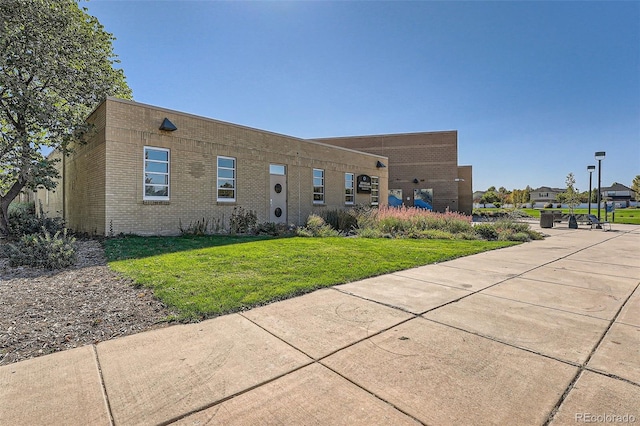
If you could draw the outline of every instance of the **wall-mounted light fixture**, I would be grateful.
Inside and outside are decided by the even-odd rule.
[[[165,118],[162,123],[159,129],[161,130],[168,131],[173,131],[177,130],[177,127],[167,118]]]
[[[378,160],[376,166],[376,168],[385,168],[386,166],[385,164]]]
[[[414,178],[413,181],[414,184],[418,184],[419,182],[418,178]]]

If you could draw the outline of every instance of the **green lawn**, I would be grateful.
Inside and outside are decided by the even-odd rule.
[[[614,213],[615,213],[615,220],[613,220],[611,212],[609,214],[609,220],[614,223],[633,224],[640,224],[640,209],[636,208],[628,208],[624,209],[616,209]],[[604,217],[604,213],[601,210],[601,218]]]
[[[236,311],[304,293],[320,288],[503,247],[519,243],[500,241],[432,240],[344,238],[284,238],[207,236],[203,237],[129,237],[106,240],[104,244],[110,267],[132,278],[137,285],[153,288],[156,296],[166,304],[178,310],[182,319],[199,319]]]
[[[628,224],[640,224],[640,208],[627,208],[623,209],[615,209],[615,221],[611,213],[608,213],[608,220],[613,223]],[[564,213],[569,213],[569,209],[558,209],[554,208],[550,209],[535,209],[525,208],[520,210],[535,218],[540,218],[540,210],[551,210],[555,211],[560,210]],[[502,211],[512,211],[508,210],[495,208],[480,208],[474,210],[478,211],[495,212]],[[588,214],[588,209],[584,209],[576,209],[573,211],[577,214]],[[603,208],[601,208],[601,219],[605,219],[605,212]],[[592,208],[590,213],[597,216],[597,209]]]

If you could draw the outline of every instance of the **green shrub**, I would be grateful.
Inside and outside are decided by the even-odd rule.
[[[471,231],[459,233],[454,235],[455,239],[464,240],[476,240],[481,239],[478,234],[475,233],[473,229]]]
[[[437,229],[426,229],[415,233],[414,238],[433,239],[440,239],[449,240],[454,239],[454,235],[451,233],[443,230]]]
[[[46,216],[41,207],[39,217],[35,213],[35,204],[32,202],[28,203],[14,203],[10,204],[8,211],[9,230],[12,235],[19,237],[24,235],[37,234],[43,227],[51,233],[55,233],[64,229],[65,225],[62,218],[50,218]]]
[[[346,234],[352,232],[358,225],[358,212],[354,209],[331,209],[329,210],[322,210],[318,215],[324,220],[327,225],[340,232]]]
[[[514,230],[510,229],[501,229],[498,233],[498,241],[511,241],[513,237],[516,233]]]
[[[253,232],[254,228],[256,227],[257,221],[257,217],[256,213],[250,210],[246,210],[242,207],[234,207],[233,211],[230,218],[230,234],[245,234]]]
[[[372,227],[366,227],[362,228],[359,228],[355,229],[355,232],[358,237],[365,238],[381,238],[385,235],[377,229]]]
[[[513,234],[512,235],[510,240],[513,241],[527,242],[531,240],[530,236],[528,233],[524,232],[517,232]]]
[[[495,228],[498,233],[498,240],[505,241],[526,241],[542,239],[543,235],[531,229],[528,223],[518,222],[507,219],[505,220],[500,220],[494,224]]]
[[[8,257],[11,266],[30,266],[48,269],[59,269],[74,265],[76,262],[76,257],[75,238],[68,234],[66,227],[62,232],[59,231],[52,235],[49,231],[43,228],[41,234],[35,234],[25,235],[15,244],[10,244]]]
[[[339,211],[341,210],[335,209],[328,209],[322,210],[317,215],[322,218],[326,224],[337,230],[339,225]]]
[[[315,214],[311,214],[307,220],[306,227],[297,229],[297,235],[305,237],[331,237],[340,236],[339,232],[331,227],[330,225],[326,224],[323,218]]]
[[[483,239],[489,241],[493,241],[498,239],[498,233],[494,225],[489,223],[481,223],[474,226],[474,232],[478,235]]]
[[[543,235],[538,232],[531,229],[528,223],[514,221],[509,219],[502,219],[496,222],[477,224],[474,228],[475,233],[482,239],[491,241],[495,240],[504,241],[521,241],[523,242],[542,239]]]
[[[294,233],[290,227],[283,223],[265,222],[256,225],[256,226],[253,232],[257,235],[266,235],[278,237],[291,235]]]

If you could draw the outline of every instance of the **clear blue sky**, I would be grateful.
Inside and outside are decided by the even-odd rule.
[[[587,165],[595,164],[594,151],[607,151],[602,166],[604,187],[616,181],[630,186],[634,176],[640,174],[640,2],[330,2],[94,1],[82,4],[118,39],[113,43],[136,101],[303,138],[448,130],[458,130],[458,164],[473,164],[473,190],[504,186],[510,189],[545,186],[564,187],[567,173],[574,172],[579,190],[588,190]]]

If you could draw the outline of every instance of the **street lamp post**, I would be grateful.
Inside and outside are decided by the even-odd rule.
[[[586,167],[589,173],[589,187],[588,208],[588,213],[590,216],[591,212],[592,192],[592,173],[595,169],[595,165],[590,165]]]
[[[601,218],[600,211],[601,205],[600,207],[601,201],[601,162],[605,157],[606,153],[603,151],[599,151],[601,152],[595,152],[595,159],[598,160],[598,186],[597,201],[598,205],[597,209],[598,213],[597,216],[599,223]],[[598,228],[601,228],[601,225],[598,225]]]

